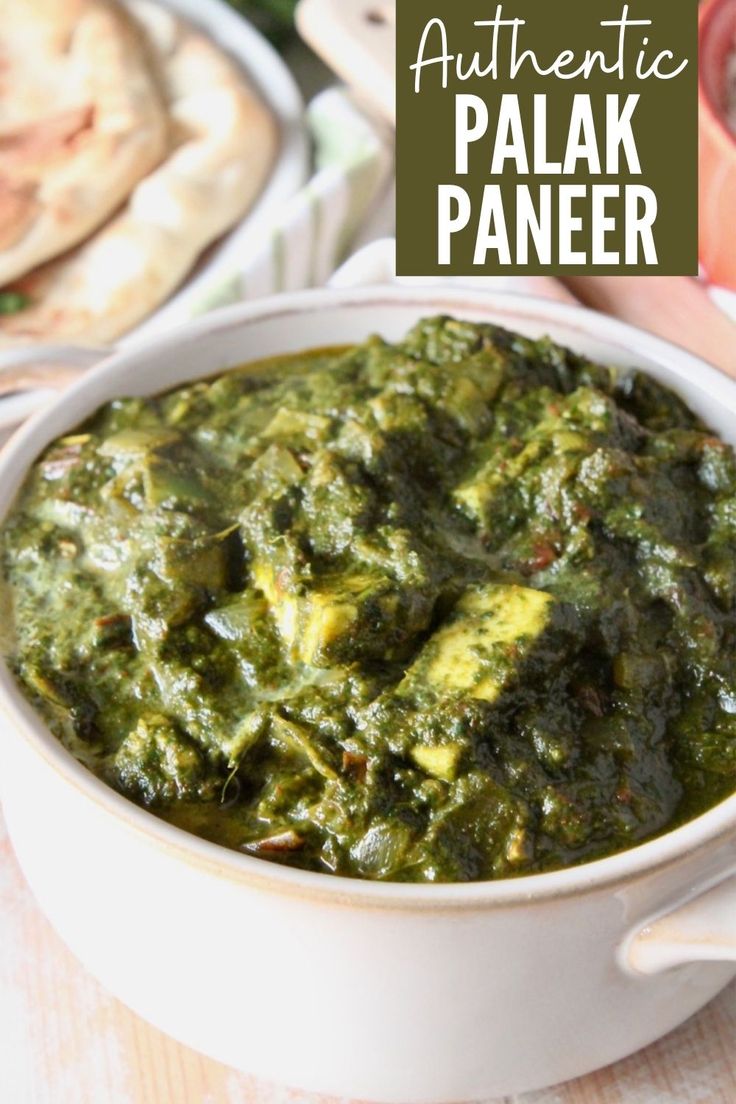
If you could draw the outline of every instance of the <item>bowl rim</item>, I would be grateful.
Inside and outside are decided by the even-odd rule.
[[[713,24],[723,9],[733,7],[736,30],[736,0],[705,0],[698,13],[699,24],[698,39],[698,96],[700,109],[702,113],[701,126],[706,121],[715,132],[715,136],[728,150],[731,154],[736,156],[736,136],[729,127],[723,112],[715,102],[706,82],[705,74],[707,67],[703,62],[707,44],[713,28]]]
[[[643,878],[736,835],[736,793],[689,822],[617,854],[560,870],[494,881],[419,884],[363,880],[283,866],[211,842],[168,823],[111,788],[80,763],[51,732],[16,685],[4,658],[0,655],[0,715],[9,723],[0,740],[20,738],[63,782],[144,841],[179,860],[220,877],[282,895],[296,896],[331,904],[405,911],[484,909],[538,903],[611,888],[623,882]],[[577,305],[509,292],[376,285],[368,288],[311,290],[279,295],[218,310],[109,356],[25,423],[0,450],[0,487],[9,487],[8,503],[0,508],[0,526],[28,470],[41,451],[47,423],[107,378],[142,370],[150,358],[196,340],[210,342],[222,333],[263,321],[289,318],[297,324],[299,315],[359,307],[389,311],[395,306],[418,308],[419,312],[478,311],[480,318],[527,320],[537,326],[556,322],[600,340],[635,361],[643,357],[662,364],[683,380],[697,378],[699,387],[714,402],[736,412],[736,382],[686,350],[618,320]],[[103,403],[118,394],[113,386]]]

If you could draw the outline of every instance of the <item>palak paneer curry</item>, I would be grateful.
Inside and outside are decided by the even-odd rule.
[[[312,870],[365,878],[428,882],[492,879],[551,870],[621,851],[699,813],[736,789],[736,464],[733,452],[674,395],[643,373],[619,375],[545,340],[533,341],[499,328],[441,317],[422,321],[397,345],[375,337],[356,347],[313,351],[245,367],[153,397],[115,400],[47,450],[34,466],[2,531],[2,564],[13,632],[9,661],[23,689],[67,748],[106,782],[167,820],[228,847]]]

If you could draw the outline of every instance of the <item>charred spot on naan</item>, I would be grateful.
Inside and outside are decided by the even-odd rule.
[[[5,176],[0,176],[0,250],[9,248],[23,237],[30,225],[36,221],[38,211],[37,189],[33,183],[12,184]]]
[[[85,136],[89,136],[94,126],[95,110],[93,105],[87,104],[76,108],[65,109],[43,119],[37,120],[10,131],[0,134],[0,156],[6,168],[31,169],[37,170],[60,156],[66,156]]]

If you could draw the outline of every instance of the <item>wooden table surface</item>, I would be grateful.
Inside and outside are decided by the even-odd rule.
[[[0,1104],[311,1104],[305,1094],[257,1082],[188,1050],[149,1026],[104,991],[70,954],[40,913],[18,867],[3,824],[0,819]],[[736,982],[701,1013],[671,1035],[637,1055],[603,1071],[566,1085],[507,1100],[503,1104],[733,1104],[736,1100]]]

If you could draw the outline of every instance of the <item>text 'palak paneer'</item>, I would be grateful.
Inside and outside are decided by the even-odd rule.
[[[423,321],[397,345],[374,337],[358,347],[288,356],[185,386],[160,397],[112,401],[74,433],[55,442],[35,465],[1,534],[3,569],[13,628],[10,661],[21,685],[67,748],[108,783],[169,821],[232,848],[319,871],[408,882],[489,879],[554,869],[624,849],[694,815],[736,790],[736,465],[733,452],[673,395],[643,374],[618,376],[545,340],[535,342],[497,328],[441,318]]]

